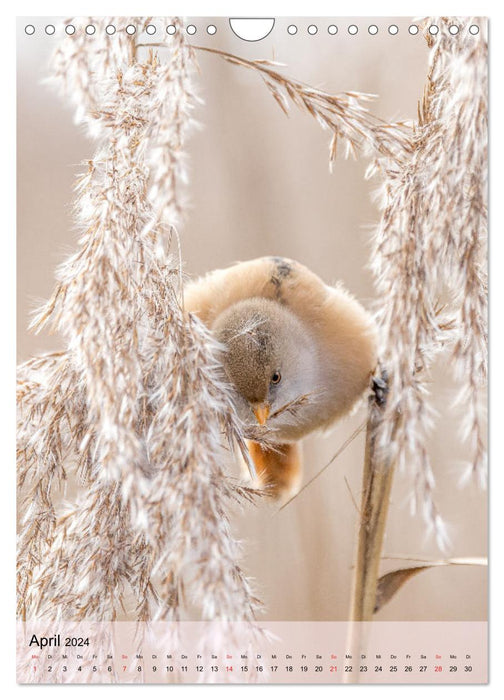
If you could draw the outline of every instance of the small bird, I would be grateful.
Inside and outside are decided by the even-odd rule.
[[[298,490],[302,472],[301,439],[314,430],[327,428],[337,419],[349,412],[369,385],[377,364],[377,331],[371,315],[340,285],[331,288],[299,262],[279,257],[265,257],[236,264],[223,270],[216,270],[187,285],[184,292],[185,309],[197,315],[213,332],[224,348],[222,362],[229,380],[235,391],[235,403],[238,414],[246,424],[252,423],[267,427],[271,447],[248,440],[248,447],[261,483],[275,497],[285,499]]]

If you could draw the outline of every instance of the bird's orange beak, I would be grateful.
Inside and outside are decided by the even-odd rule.
[[[264,425],[269,417],[270,411],[270,406],[267,402],[253,407],[253,411],[255,416],[257,420],[260,425]]]

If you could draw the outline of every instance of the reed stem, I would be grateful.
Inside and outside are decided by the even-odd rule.
[[[372,621],[376,603],[376,594],[383,543],[394,471],[394,463],[389,455],[376,448],[376,440],[386,401],[382,385],[377,392],[375,379],[375,390],[369,399],[365,454],[362,484],[362,490],[357,555],[353,583],[348,647],[353,659],[352,672],[345,676],[345,682],[356,682],[358,678],[358,659],[365,649],[365,626],[359,623]]]

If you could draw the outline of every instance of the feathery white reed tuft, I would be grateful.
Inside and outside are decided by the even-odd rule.
[[[381,422],[379,443],[384,450],[395,450],[399,466],[413,469],[416,484],[414,508],[421,507],[441,546],[446,546],[446,534],[432,497],[434,481],[428,450],[428,442],[433,416],[427,397],[425,375],[437,353],[450,348],[467,414],[465,433],[470,437],[471,471],[485,484],[485,422],[482,408],[486,383],[487,332],[486,235],[487,199],[487,47],[485,23],[466,19],[462,22],[451,18],[432,18],[425,22],[425,33],[430,49],[429,74],[411,144],[411,155],[395,173],[391,168],[383,185],[383,216],[376,234],[373,267],[380,296],[381,358],[389,373],[390,391],[384,416]],[[439,312],[439,299],[449,293],[449,313],[444,316]],[[450,24],[459,24],[460,32],[455,38],[448,31]],[[480,32],[475,36],[468,32],[469,24],[479,24]],[[427,29],[436,24],[440,31],[435,37]]]
[[[178,618],[184,590],[206,618],[252,621],[258,604],[239,566],[237,544],[231,536],[227,518],[230,499],[251,498],[254,492],[233,481],[224,471],[232,448],[245,449],[241,426],[216,357],[217,347],[204,326],[183,311],[180,263],[169,253],[173,228],[183,215],[184,149],[194,97],[191,86],[192,54],[180,28],[163,64],[152,50],[140,61],[135,41],[126,33],[124,17],[96,21],[98,39],[83,38],[83,31],[64,39],[54,57],[54,76],[77,104],[77,119],[91,126],[100,146],[77,187],[76,218],[82,232],[78,251],[59,268],[56,291],[34,321],[35,329],[50,325],[66,337],[67,351],[31,361],[20,367],[19,424],[20,492],[24,495],[19,560],[19,609],[21,617],[115,620],[130,593],[134,595],[137,611],[125,610],[139,619]],[[79,473],[82,481],[77,500],[62,514],[56,513],[57,480],[64,481],[67,471]],[[103,28],[114,23],[120,36],[108,37]]]

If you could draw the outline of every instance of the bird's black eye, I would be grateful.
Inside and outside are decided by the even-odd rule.
[[[276,371],[275,371],[272,376],[271,379],[271,383],[274,384],[278,384],[281,380],[281,376],[280,372]]]

